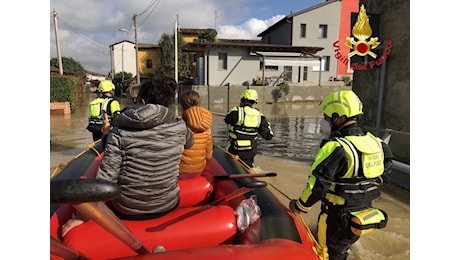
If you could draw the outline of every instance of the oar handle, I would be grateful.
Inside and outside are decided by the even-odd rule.
[[[277,173],[273,172],[268,172],[270,173],[257,173],[251,174],[253,173],[247,174],[233,174],[227,175],[215,176],[216,179],[223,179],[230,178],[228,179],[245,178],[264,177],[273,177],[277,176]]]
[[[223,202],[228,202],[238,197],[243,195],[248,192],[252,191],[253,189],[266,187],[267,183],[263,181],[254,181],[244,184],[246,185],[237,190],[209,204],[212,205],[217,205]]]

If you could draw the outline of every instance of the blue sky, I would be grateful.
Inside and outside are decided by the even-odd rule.
[[[71,57],[80,63],[87,70],[107,75],[110,70],[110,62],[109,45],[124,40],[134,41],[133,20],[133,15],[137,14],[138,42],[157,44],[162,33],[173,33],[174,23],[178,16],[179,26],[185,28],[216,28],[219,38],[246,39],[257,39],[256,35],[289,14],[321,3],[324,0],[265,0],[236,0],[232,1],[210,0],[189,0],[185,1],[171,0],[78,0],[51,0],[49,8],[50,50],[50,59],[57,56],[54,18],[53,17],[53,9],[57,14],[58,20],[57,25],[59,36],[59,43],[62,57]],[[123,32],[118,29],[125,29],[131,32]]]

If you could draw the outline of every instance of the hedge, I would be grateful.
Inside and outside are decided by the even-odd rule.
[[[69,101],[70,105],[71,112],[73,113],[82,101],[83,96],[82,91],[83,87],[81,78],[76,76],[72,76],[50,75],[50,102],[64,102]]]

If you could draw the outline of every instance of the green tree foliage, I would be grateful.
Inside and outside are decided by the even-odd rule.
[[[68,75],[75,75],[79,76],[84,80],[86,80],[86,71],[82,65],[71,57],[61,57],[62,61],[63,71]],[[58,61],[57,58],[53,58],[49,61],[51,66],[59,67]]]
[[[203,42],[215,42],[216,34],[217,33],[206,31],[202,31],[198,33],[198,38],[194,41]]]
[[[133,78],[133,74],[129,72],[124,71],[122,72],[118,72],[114,75],[114,79],[111,81],[116,85],[122,82],[122,80],[128,80]]]
[[[275,103],[281,98],[283,92],[286,97],[288,95],[290,90],[290,86],[285,82],[284,82],[277,85],[277,88],[275,88],[271,91],[272,97]]]
[[[160,47],[160,65],[157,69],[156,73],[166,75],[170,77],[174,78],[175,74],[175,39],[174,34],[169,34],[163,33],[158,43]],[[192,60],[193,54],[184,52],[181,50],[181,46],[185,44],[180,34],[178,36],[178,75],[179,79],[187,78],[191,75],[192,67]]]
[[[158,43],[160,47],[160,65],[157,69],[157,74],[161,74],[166,75],[172,77],[174,77],[175,65],[174,54],[175,50],[174,41],[174,35],[163,33]]]

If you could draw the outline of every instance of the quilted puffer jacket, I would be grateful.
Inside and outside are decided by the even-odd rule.
[[[199,106],[194,106],[187,109],[183,112],[182,117],[191,131],[193,132],[194,138],[194,143],[192,147],[184,150],[180,162],[179,171],[181,174],[190,173],[201,173],[205,167],[206,161],[212,157],[213,141],[211,129],[212,123],[212,113],[208,110]]]
[[[95,178],[111,181],[119,184],[121,188],[121,197],[113,201],[113,205],[118,212],[127,215],[135,215],[167,212],[177,205],[179,197],[178,175],[180,158],[185,147],[190,147],[193,143],[193,135],[188,129],[183,119],[173,117],[173,112],[161,105],[147,104],[147,105],[127,107],[111,122],[114,127],[108,137],[104,156]]]

